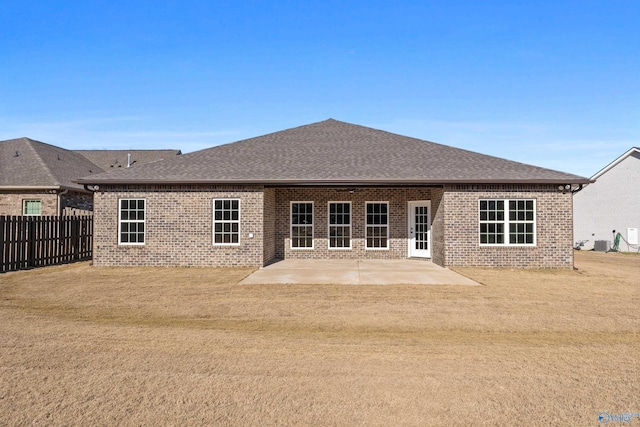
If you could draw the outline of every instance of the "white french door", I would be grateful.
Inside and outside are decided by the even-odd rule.
[[[431,216],[430,201],[410,201],[408,204],[408,228],[409,234],[408,239],[409,249],[408,253],[409,257],[430,258],[431,254],[430,228]]]

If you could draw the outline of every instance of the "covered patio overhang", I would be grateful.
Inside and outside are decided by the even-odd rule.
[[[273,228],[275,232],[273,255],[265,257],[266,263],[275,259],[390,260],[401,260],[409,258],[431,259],[437,264],[442,264],[442,204],[443,188],[423,185],[394,187],[384,186],[363,186],[359,187],[339,186],[325,187],[315,186],[273,187],[265,190],[265,218],[273,218]],[[265,252],[269,251],[270,246],[265,246]]]

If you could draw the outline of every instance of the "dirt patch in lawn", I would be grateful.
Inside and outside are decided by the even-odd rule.
[[[252,269],[96,268],[80,264],[0,275],[0,424],[89,424],[93,425],[200,424],[254,425],[551,425],[595,425],[599,413],[639,412],[640,337],[640,255],[576,252],[576,271],[481,269],[455,269],[486,286],[479,287],[292,285],[237,286]]]

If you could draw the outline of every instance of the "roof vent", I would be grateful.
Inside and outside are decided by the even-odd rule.
[[[19,157],[19,153],[17,149],[14,156],[15,157]]]

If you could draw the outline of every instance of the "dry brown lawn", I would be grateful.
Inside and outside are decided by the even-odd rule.
[[[357,286],[237,285],[250,269],[222,269],[94,268],[85,263],[0,275],[0,425],[463,425],[598,425],[598,413],[640,413],[640,255],[576,252],[576,271],[540,271],[473,269],[457,269],[486,286]],[[638,417],[629,424],[640,425]]]

